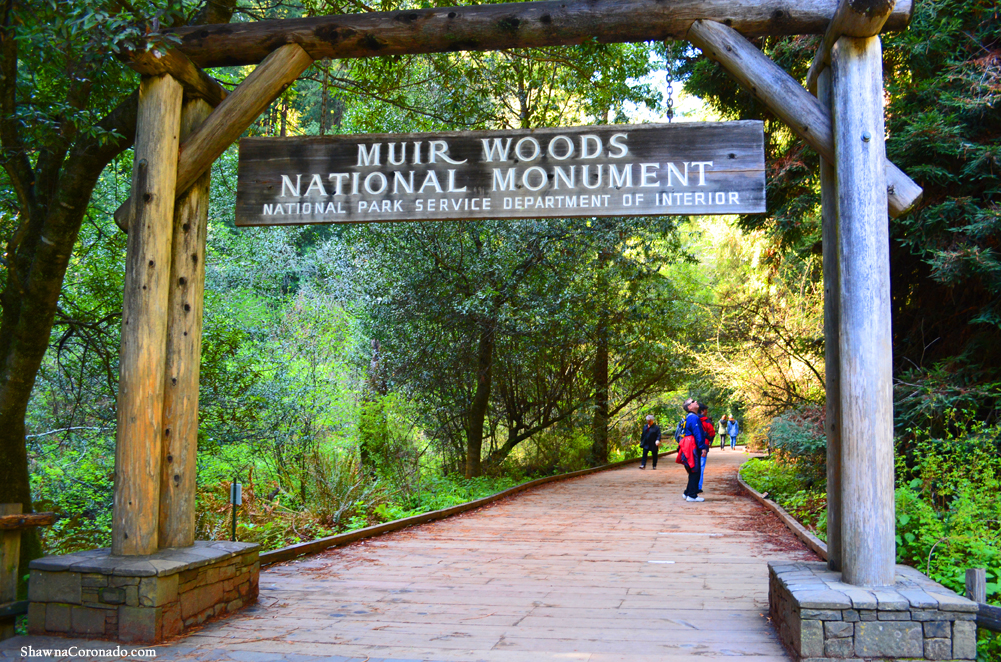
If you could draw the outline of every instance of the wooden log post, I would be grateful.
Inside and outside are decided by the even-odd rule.
[[[687,35],[690,42],[702,50],[704,54],[721,64],[730,75],[759,99],[797,135],[809,144],[825,159],[834,163],[834,145],[830,112],[797,81],[765,55],[738,32],[725,25],[711,21],[700,20],[693,23]],[[885,178],[888,188],[888,208],[891,216],[896,217],[906,213],[920,201],[923,190],[890,161],[884,161]]]
[[[836,171],[833,163],[821,156],[820,167],[822,210],[822,229],[824,300],[825,371],[826,401],[825,426],[827,445],[826,457],[827,487],[827,530],[828,568],[840,572],[842,565],[841,516],[841,449],[840,388],[839,313],[840,280],[839,275],[837,192]],[[825,70],[820,77],[818,98],[824,108],[829,109],[831,105],[830,70]]]
[[[162,452],[159,505],[159,548],[192,546],[195,539],[195,514],[199,379],[208,208],[209,200],[210,170],[206,170],[190,189],[175,202],[169,288],[162,432]],[[211,114],[212,108],[206,101],[197,98],[185,101],[181,114],[180,137],[183,141]]]
[[[21,529],[0,530],[0,608],[12,603],[17,599],[18,569],[20,549]],[[16,617],[0,617],[0,641],[16,636],[15,627]],[[5,503],[0,505],[0,516],[19,515],[22,511],[22,503]]]
[[[974,568],[965,570],[965,593],[967,598],[978,603],[986,603],[986,568]]]
[[[118,555],[141,555],[153,553],[158,547],[158,525],[163,397],[168,295],[180,120],[183,88],[172,76],[144,77],[140,84],[132,189],[134,193],[133,223],[128,240],[120,356],[120,367],[115,464],[115,483],[112,529],[112,553]]]
[[[842,444],[842,575],[845,582],[861,586],[893,585],[895,572],[895,524],[891,320],[890,286],[881,45],[878,37],[860,38],[841,37],[832,49],[832,100],[836,161],[840,280],[839,319]]]
[[[273,52],[251,73],[181,145],[176,174],[177,196],[184,194],[212,164],[283,91],[312,63],[312,59],[298,44],[286,44]],[[115,211],[115,222],[127,232],[132,222],[132,197]]]

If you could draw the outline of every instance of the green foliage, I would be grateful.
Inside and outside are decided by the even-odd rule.
[[[983,426],[956,437],[934,438],[923,434],[906,455],[899,455],[897,464],[898,486],[897,494],[898,558],[920,568],[941,583],[962,592],[964,570],[972,567],[1001,568],[1001,504],[996,497],[1001,487],[1001,458],[994,447],[1001,428]],[[995,601],[1001,600],[996,576],[989,589],[989,597]]]
[[[768,433],[769,447],[789,458],[787,464],[795,467],[800,480],[808,487],[824,483],[826,479],[826,439],[823,423],[826,411],[818,407],[801,407],[786,412],[772,420]]]

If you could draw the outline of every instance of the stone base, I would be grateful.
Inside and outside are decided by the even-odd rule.
[[[175,635],[212,617],[233,612],[257,600],[260,565],[258,558],[259,544],[197,540],[193,547],[165,549],[148,556],[113,556],[105,549],[41,558],[30,563],[28,630],[31,634],[71,636],[108,639],[124,642],[156,643]]]
[[[830,662],[847,659],[856,661],[877,659],[972,660],[976,658],[976,625],[977,605],[934,582],[915,569],[897,565],[895,587],[861,588],[841,582],[841,573],[829,571],[824,563],[791,562],[769,562],[769,591],[770,615],[783,643],[797,660],[805,662]]]

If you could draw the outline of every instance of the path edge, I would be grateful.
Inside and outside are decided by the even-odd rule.
[[[639,462],[641,458],[637,457],[606,465],[537,479],[507,489],[492,495],[454,506],[348,532],[297,544],[259,554],[260,562],[262,567],[321,552],[332,547],[344,545],[360,540],[379,536],[413,526],[443,519],[479,508],[502,499],[541,485],[614,469]],[[675,454],[677,449],[660,453],[661,457]]]
[[[828,561],[828,554],[826,544],[802,525],[784,509],[778,504],[770,500],[763,494],[757,491],[745,482],[740,475],[740,470],[747,462],[739,465],[736,477],[738,482],[754,499],[777,515],[791,532],[824,561]]]

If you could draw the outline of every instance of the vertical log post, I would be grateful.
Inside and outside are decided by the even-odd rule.
[[[0,606],[5,606],[17,600],[18,575],[18,567],[22,529],[0,530]],[[15,633],[16,616],[0,618],[0,641],[13,637]],[[17,515],[22,513],[22,503],[2,503],[0,507],[0,515]]]
[[[118,555],[144,555],[157,551],[164,374],[168,295],[182,92],[182,85],[168,75],[143,78],[140,85],[132,190],[134,224],[130,228],[128,240],[120,356],[120,367],[115,464],[115,484],[112,529],[112,553]]]
[[[978,603],[986,603],[986,568],[976,568],[974,569],[967,569],[965,573],[965,589],[966,597],[971,600]]]
[[[826,406],[825,420],[827,447],[827,530],[828,568],[840,572],[842,565],[841,520],[841,448],[840,389],[839,312],[840,281],[839,276],[837,191],[836,172],[833,163],[821,156],[820,166],[822,209],[822,235],[823,257]],[[830,71],[826,70],[819,76],[818,97],[822,106],[828,110],[831,106]]]
[[[839,324],[842,440],[842,576],[845,582],[861,586],[893,585],[895,570],[895,545],[891,313],[881,45],[878,37],[861,38],[841,37],[832,49],[832,102],[836,164],[840,278]]]
[[[192,546],[195,538],[195,513],[199,378],[204,285],[205,274],[204,259],[207,232],[210,174],[208,169],[186,193],[176,200],[174,211],[168,305],[162,435],[162,452],[159,505],[159,548]],[[208,117],[213,108],[204,100],[195,98],[184,102],[181,114],[180,137],[182,141]]]

